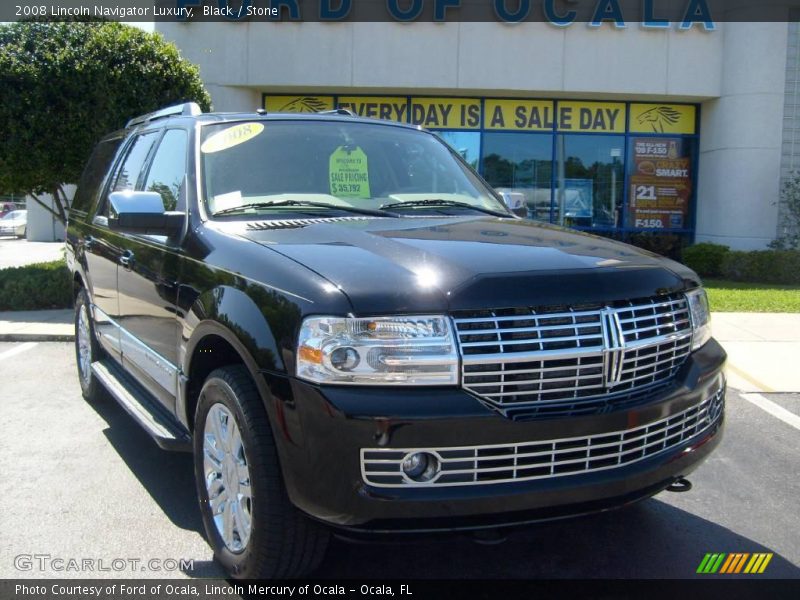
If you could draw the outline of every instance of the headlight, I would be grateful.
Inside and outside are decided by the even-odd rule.
[[[711,338],[710,319],[710,311],[706,291],[701,287],[691,291],[686,294],[690,310],[693,330],[693,337],[692,350],[696,350],[702,346]]]
[[[297,355],[297,377],[316,382],[330,384],[393,385],[454,385],[458,383],[458,357],[449,319],[443,316],[400,316],[368,318],[311,317],[304,321],[300,332]]]

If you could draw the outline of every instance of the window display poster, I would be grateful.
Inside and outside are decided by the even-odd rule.
[[[630,172],[630,191],[628,204],[627,227],[638,229],[685,229],[689,227],[689,204],[692,192],[691,159],[684,150],[683,141],[680,137],[644,137],[632,139],[632,158],[629,164]]]

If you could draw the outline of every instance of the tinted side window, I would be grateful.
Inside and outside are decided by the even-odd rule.
[[[144,185],[144,190],[157,192],[162,196],[165,210],[169,211],[185,209],[178,203],[183,203],[181,197],[181,189],[186,171],[186,158],[187,136],[186,131],[173,129],[166,132],[161,141],[154,157]]]
[[[96,145],[88,161],[80,179],[72,204],[72,209],[87,212],[91,207],[96,197],[123,139],[120,137],[102,141]]]
[[[157,132],[150,132],[135,137],[128,147],[122,164],[118,166],[111,185],[108,192],[134,190],[146,159],[153,144],[157,137]],[[108,217],[108,202],[106,196],[101,202],[95,216]]]
[[[135,189],[137,181],[150,149],[156,138],[156,132],[152,132],[137,136],[130,147],[118,173],[111,191],[123,191]]]

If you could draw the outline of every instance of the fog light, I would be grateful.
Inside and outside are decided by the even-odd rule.
[[[405,457],[402,463],[402,468],[403,472],[409,479],[419,482],[427,482],[434,478],[438,473],[441,465],[435,455],[423,452],[416,452],[418,453],[409,454]]]

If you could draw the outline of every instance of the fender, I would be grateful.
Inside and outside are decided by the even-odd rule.
[[[271,389],[264,376],[264,371],[278,375],[278,379],[285,382],[286,365],[272,325],[264,314],[280,320],[278,330],[284,346],[291,344],[301,319],[299,308],[288,303],[282,296],[279,301],[266,290],[264,294],[254,294],[252,288],[248,287],[247,293],[235,287],[222,285],[202,293],[192,304],[183,322],[182,342],[179,351],[182,374],[179,396],[176,400],[176,411],[178,418],[189,428],[194,417],[189,414],[188,387],[191,362],[198,344],[209,335],[216,335],[223,339],[238,353],[248,370],[260,394],[279,446],[294,445],[302,436],[299,419],[291,403],[291,394]]]
[[[271,327],[264,315],[265,311],[275,310],[273,306],[259,306],[249,294],[235,287],[224,285],[220,285],[202,293],[193,303],[184,320],[184,339],[189,341],[180,356],[184,372],[188,373],[187,362],[190,358],[198,340],[197,331],[201,323],[215,322],[224,328],[251,357],[255,370],[286,371],[283,359]],[[284,318],[291,316],[283,313]]]
[[[188,385],[188,374],[191,367],[191,358],[198,343],[208,335],[215,335],[223,339],[233,347],[244,363],[257,387],[267,410],[272,395],[260,374],[259,368],[250,351],[230,329],[216,321],[207,320],[198,324],[190,340],[185,345],[185,355],[182,359],[182,366],[181,370],[184,375],[181,387],[185,389]],[[191,424],[193,417],[187,413],[186,399],[188,395],[184,392],[180,394],[180,406],[175,407],[178,416],[187,427]]]

